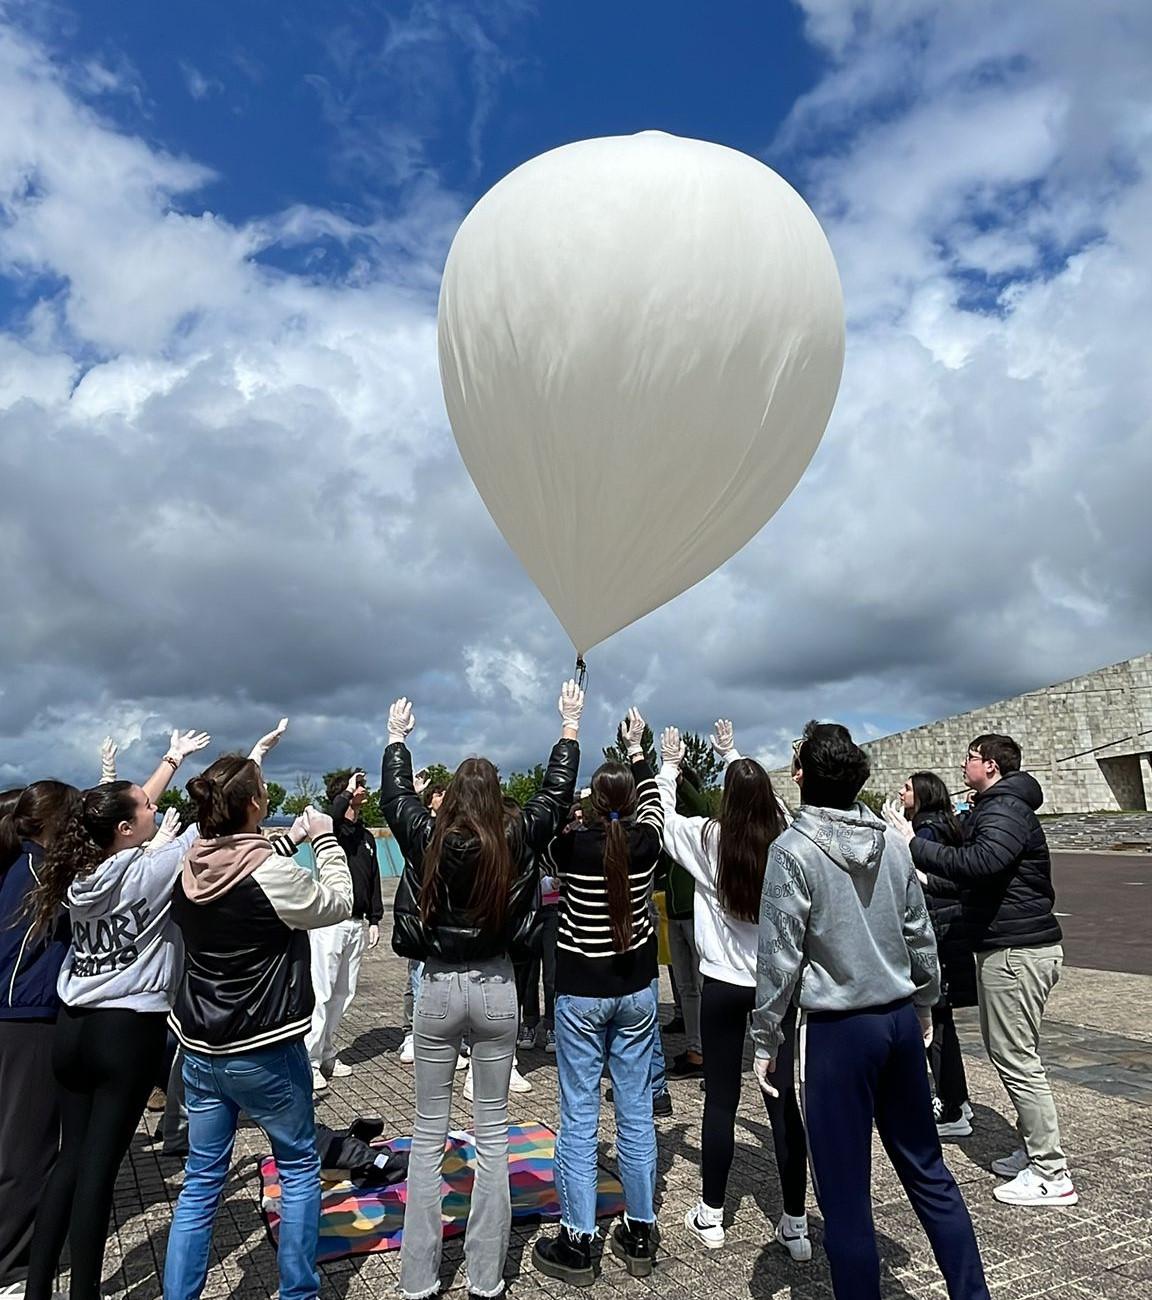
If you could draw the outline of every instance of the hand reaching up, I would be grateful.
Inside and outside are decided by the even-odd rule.
[[[568,680],[563,685],[558,705],[564,730],[578,731],[584,705],[584,693],[574,680]]]
[[[105,737],[101,747],[101,765],[100,784],[105,784],[113,782],[117,779],[116,762],[117,746],[111,737]]]
[[[677,728],[668,726],[663,732],[661,738],[661,756],[664,763],[680,767],[684,759],[686,747]]]
[[[164,757],[178,765],[189,755],[205,748],[211,743],[211,736],[205,732],[188,731],[183,733],[175,729],[171,734],[169,748]]]
[[[735,749],[733,723],[728,719],[718,719],[714,727],[711,742],[713,749],[720,758],[726,760],[728,755]]]
[[[389,744],[404,742],[415,726],[414,714],[410,701],[405,697],[400,697],[391,706],[389,710],[387,727]]]
[[[638,710],[634,706],[629,709],[626,719],[620,728],[620,738],[630,759],[644,757],[642,742],[646,726],[646,722]]]
[[[249,755],[250,760],[261,765],[268,752],[277,745],[285,732],[288,724],[288,718],[282,718],[274,729],[258,740]]]

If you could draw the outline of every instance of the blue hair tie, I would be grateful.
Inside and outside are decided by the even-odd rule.
[[[614,811],[609,813],[610,820],[614,821],[618,821],[620,817],[619,812]]]

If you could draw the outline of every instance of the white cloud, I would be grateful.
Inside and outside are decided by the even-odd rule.
[[[570,647],[487,518],[449,440],[435,367],[434,308],[439,262],[464,203],[432,179],[412,184],[399,211],[359,226],[344,215],[298,206],[240,226],[210,211],[213,171],[116,129],[92,109],[82,82],[13,28],[0,29],[0,269],[34,306],[0,335],[1,554],[0,782],[34,774],[89,775],[106,731],[125,739],[124,770],[144,771],[172,726],[206,726],[227,746],[247,745],[284,711],[294,719],[273,776],[374,761],[391,697],[414,697],[426,762],[483,750],[509,768],[541,761],[558,730],[554,693],[571,670]],[[669,721],[702,732],[722,713],[737,720],[742,748],[779,763],[808,716],[845,716],[868,734],[989,700],[1147,649],[1152,629],[1152,563],[1145,545],[1152,395],[1144,344],[1152,303],[1152,187],[1144,167],[1152,121],[1142,55],[1151,18],[1137,0],[1092,12],[1070,3],[1003,6],[808,1],[809,28],[830,62],[766,156],[787,161],[825,223],[841,264],[851,320],[846,378],[830,431],[806,478],[768,529],[718,574],[593,652],[585,729],[587,766],[635,699],[657,729]],[[341,277],[273,269],[274,254],[328,243],[342,252]]]

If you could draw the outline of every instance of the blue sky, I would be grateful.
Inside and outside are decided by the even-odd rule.
[[[491,523],[462,466],[444,415],[436,369],[435,303],[443,257],[462,215],[508,169],[567,140],[653,128],[718,141],[760,157],[799,187],[827,231],[845,285],[849,349],[838,406],[812,467],[774,521],[715,575],[596,650],[587,736],[593,754],[633,699],[652,719],[702,730],[720,713],[737,719],[745,749],[776,762],[809,716],[840,716],[867,737],[995,700],[1147,650],[1152,630],[1152,568],[1144,542],[1152,401],[1140,340],[1150,318],[1149,9],[1133,0],[1090,13],[1074,0],[1022,0],[1007,12],[993,0],[801,0],[768,4],[247,3],[0,4],[0,475],[9,486],[0,631],[0,784],[47,772],[79,779],[108,731],[142,764],[172,726],[201,726],[237,746],[285,712],[294,720],[276,775],[375,761],[388,700],[401,692],[417,700],[422,751],[445,762],[482,749],[508,768],[537,761],[553,734],[553,699],[572,648]]]

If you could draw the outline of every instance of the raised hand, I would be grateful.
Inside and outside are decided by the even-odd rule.
[[[563,685],[558,705],[563,727],[567,729],[578,730],[584,704],[584,691],[578,686],[574,680],[568,680]]]
[[[281,719],[274,730],[261,737],[256,743],[249,755],[249,759],[261,765],[268,752],[277,745],[285,732],[288,725],[287,717]]]
[[[149,854],[154,852],[175,840],[179,832],[180,816],[176,808],[168,808],[163,815],[160,825],[151,839],[144,846],[143,853]]]
[[[116,781],[116,762],[117,746],[111,737],[106,737],[101,746],[101,766],[100,785]]]
[[[211,736],[205,732],[188,731],[183,733],[175,729],[171,734],[169,748],[164,757],[178,765],[189,755],[205,748],[211,743]]]
[[[411,703],[406,697],[400,697],[390,707],[388,717],[388,740],[390,744],[403,742],[416,725]]]
[[[314,842],[320,835],[333,833],[333,822],[330,816],[309,805],[301,816],[308,840]]]
[[[620,736],[629,757],[639,757],[643,756],[642,740],[646,726],[645,720],[637,709],[633,706],[629,710],[625,720],[620,729]]]
[[[727,719],[717,719],[711,738],[712,747],[718,756],[724,760],[735,748],[733,723]]]
[[[661,756],[664,763],[671,764],[679,768],[683,761],[685,755],[686,747],[677,728],[668,726],[661,735]]]
[[[416,795],[421,795],[430,784],[430,780],[426,773],[422,772],[415,774],[413,778],[413,787]]]

